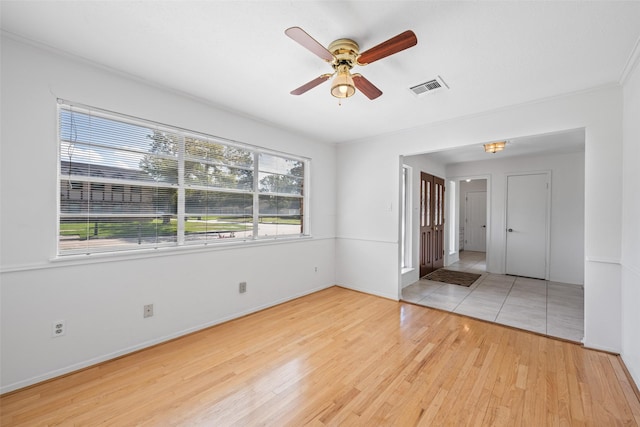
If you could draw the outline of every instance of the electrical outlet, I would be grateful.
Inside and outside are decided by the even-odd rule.
[[[247,289],[247,283],[245,282],[240,282],[239,285],[239,293],[245,293]]]
[[[315,267],[315,272],[318,272],[318,267]]]
[[[149,305],[144,305],[143,312],[143,318],[145,318],[152,317],[154,313],[153,310],[153,304],[147,304]]]
[[[52,337],[59,337],[65,335],[66,329],[65,321],[63,320],[57,320],[52,323]]]

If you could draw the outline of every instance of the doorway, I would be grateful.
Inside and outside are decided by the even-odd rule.
[[[419,261],[420,268],[419,277],[423,277],[435,270],[444,266],[444,194],[445,190],[444,179],[432,175],[421,171],[420,186],[420,232]]]

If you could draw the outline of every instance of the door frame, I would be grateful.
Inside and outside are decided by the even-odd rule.
[[[552,183],[552,170],[540,170],[538,171],[519,172],[509,173],[505,173],[504,184],[504,198],[503,221],[502,220],[503,228],[502,239],[503,257],[502,262],[503,266],[502,270],[502,274],[506,274],[507,258],[507,230],[508,226],[507,222],[508,214],[508,178],[511,176],[520,176],[545,174],[547,177],[547,199],[546,208],[545,253],[545,280],[550,280],[550,250],[551,228],[551,205]]]

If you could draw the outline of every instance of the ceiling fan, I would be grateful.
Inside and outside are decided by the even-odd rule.
[[[300,95],[317,86],[335,75],[331,88],[331,94],[338,98],[346,98],[355,94],[356,88],[371,100],[375,99],[382,95],[382,91],[359,73],[351,74],[350,70],[356,65],[364,66],[371,63],[416,45],[417,38],[413,31],[408,30],[361,53],[359,51],[359,45],[354,41],[346,38],[335,40],[326,48],[299,27],[291,27],[284,31],[286,35],[325,61],[330,63],[333,69],[333,73],[323,74],[289,93],[293,95]]]

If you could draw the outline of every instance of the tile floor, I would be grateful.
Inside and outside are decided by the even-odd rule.
[[[422,279],[404,288],[402,292],[402,299],[409,302],[445,310],[489,321],[564,339],[581,342],[583,338],[584,316],[584,295],[583,286],[512,276],[486,273],[485,253],[462,251],[458,262],[445,268],[453,270],[473,272],[483,274],[470,288]]]

